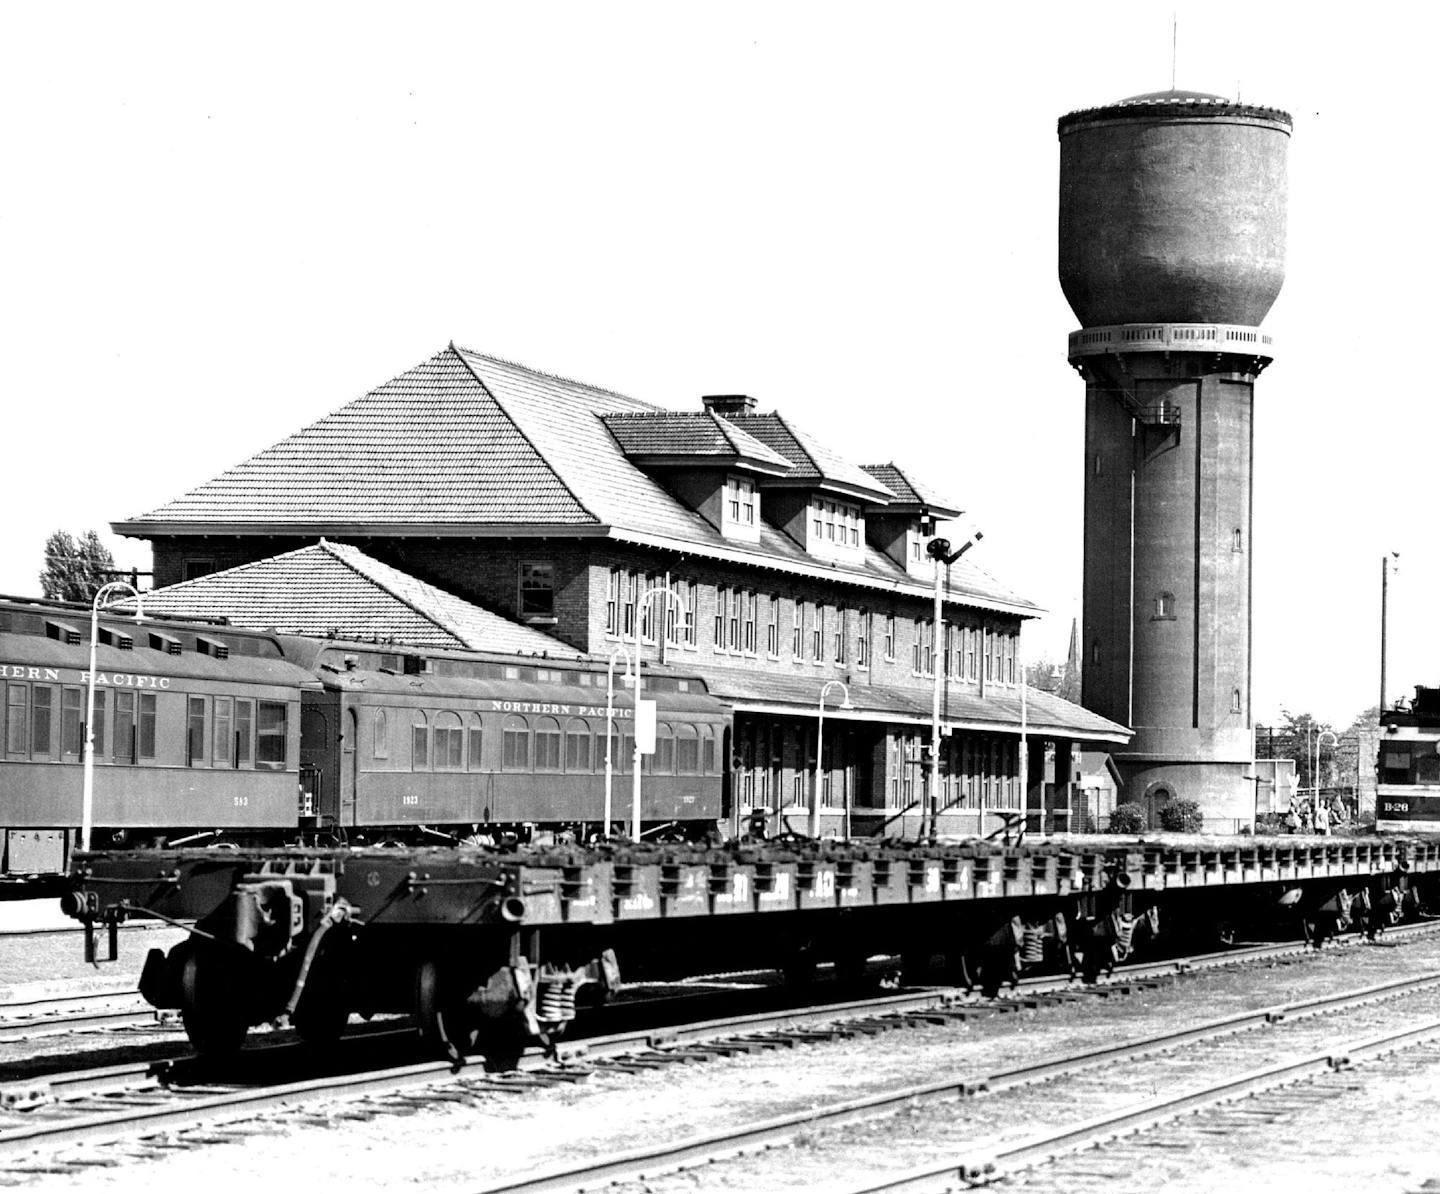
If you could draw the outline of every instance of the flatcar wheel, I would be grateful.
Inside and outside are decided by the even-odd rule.
[[[236,985],[232,969],[212,951],[196,949],[190,952],[184,962],[181,979],[182,1021],[188,1038],[197,1052],[206,1055],[222,1055],[232,1053],[240,1048],[248,1031],[248,1024],[236,997]]]
[[[442,969],[436,961],[427,959],[417,967],[415,985],[415,1011],[422,1038],[456,1061],[474,1048],[478,1033],[471,1024],[462,1000],[456,998],[447,990]]]

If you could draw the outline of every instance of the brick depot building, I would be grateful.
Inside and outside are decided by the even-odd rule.
[[[960,509],[896,464],[858,465],[838,457],[778,412],[759,412],[747,396],[708,397],[699,410],[673,411],[450,346],[432,358],[185,495],[112,529],[152,542],[156,586],[172,585],[330,540],[555,641],[558,654],[574,650],[605,659],[640,635],[643,657],[696,673],[736,711],[727,754],[727,809],[734,825],[760,809],[801,829],[815,779],[817,714],[825,699],[820,791],[825,827],[838,827],[848,804],[856,832],[914,833],[928,806],[933,691],[940,668],[942,738],[938,797],[944,833],[991,832],[1007,813],[1027,811],[1033,828],[1069,828],[1073,753],[1081,744],[1104,750],[1129,740],[1129,730],[1057,697],[1029,690],[1022,714],[1018,638],[1022,622],[1040,611],[964,557],[943,571],[943,626],[933,625],[935,565],[924,549],[937,521],[957,517]],[[1025,740],[1029,792],[1022,791],[1021,738]]]

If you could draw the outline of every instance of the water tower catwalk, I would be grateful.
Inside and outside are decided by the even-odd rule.
[[[1283,284],[1289,115],[1198,93],[1169,91],[1069,114],[1060,119],[1059,275],[1065,295],[1083,327],[1069,338],[1069,360],[1086,381],[1083,705],[1136,730],[1132,743],[1116,758],[1130,799],[1155,812],[1171,798],[1197,800],[1214,830],[1249,823],[1251,812],[1251,578],[1253,388],[1256,377],[1272,360],[1271,339],[1258,328]]]

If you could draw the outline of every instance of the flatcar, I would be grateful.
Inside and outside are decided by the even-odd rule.
[[[107,615],[99,620],[95,657],[93,845],[111,847],[411,844],[526,837],[538,828],[599,828],[604,815],[605,755],[613,758],[613,811],[618,822],[630,813],[633,701],[622,685],[614,690],[612,731],[607,742],[607,673],[603,664],[302,638],[192,619],[136,620]],[[61,604],[0,598],[0,830],[5,894],[35,894],[19,881],[64,874],[82,821],[83,763],[90,681],[89,609]],[[645,681],[658,706],[656,749],[642,773],[643,820],[682,836],[703,836],[721,814],[722,759],[726,758],[729,708],[709,696],[702,681],[658,668]]]
[[[1416,686],[1414,700],[1382,712],[1376,766],[1376,830],[1395,832],[1440,833],[1440,688]]]

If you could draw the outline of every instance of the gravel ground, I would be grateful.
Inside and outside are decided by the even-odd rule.
[[[58,928],[65,932],[25,933],[21,935],[0,937],[0,1001],[38,999],[95,991],[134,990],[147,950],[153,947],[167,949],[184,935],[182,931],[141,922],[125,928],[120,937],[119,961],[92,966],[84,961],[83,935],[77,923],[60,913],[58,900],[0,902],[0,932]],[[102,937],[101,952],[107,947]]]
[[[297,1126],[272,1118],[246,1143],[181,1150],[79,1175],[34,1175],[24,1185],[39,1191],[164,1188],[252,1189],[315,1175],[362,1190],[460,1190],[621,1150],[917,1082],[961,1075],[982,1075],[1052,1054],[1165,1032],[1184,1016],[1219,1016],[1347,987],[1377,983],[1440,968],[1440,941],[1335,949],[1305,962],[1191,976],[1156,991],[1033,1012],[631,1075],[597,1075],[585,1084],[524,1096],[494,1096],[478,1106],[448,1105],[359,1122],[335,1117],[325,1126]],[[1420,1071],[1390,1078],[1382,1067],[1379,1080],[1318,1113],[1330,1118],[1295,1126],[1295,1148],[1279,1149],[1267,1135],[1247,1141],[1241,1133],[1215,1146],[1236,1151],[1235,1167],[1177,1161],[1177,1172],[1159,1181],[1152,1175],[1132,1188],[1149,1190],[1392,1191],[1413,1189],[1440,1171],[1432,1130],[1440,1109],[1440,1073]],[[866,1178],[866,1173],[816,1171],[804,1142],[742,1166],[713,1188],[766,1192],[786,1189],[841,1190]],[[905,1167],[907,1151],[905,1116],[878,1132],[873,1168]],[[689,1176],[654,1182],[656,1190],[688,1190],[712,1184]]]

